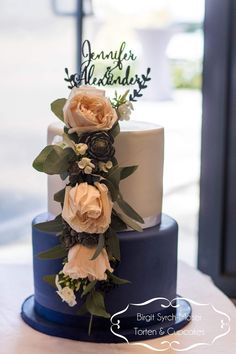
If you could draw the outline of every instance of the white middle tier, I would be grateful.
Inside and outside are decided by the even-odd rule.
[[[144,218],[145,222],[144,228],[150,227],[160,223],[162,208],[163,184],[164,143],[164,128],[150,123],[142,122],[131,121],[127,122],[121,122],[121,131],[115,140],[116,157],[121,167],[133,165],[138,165],[138,169],[133,174],[120,183],[120,189],[124,199]],[[61,213],[60,204],[54,201],[53,197],[55,193],[64,187],[65,182],[61,181],[60,176],[48,176],[48,211],[55,215]],[[63,125],[60,123],[53,123],[48,128],[48,144],[51,144],[61,136],[63,132]]]

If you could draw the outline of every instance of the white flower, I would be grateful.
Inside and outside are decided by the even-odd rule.
[[[59,291],[57,291],[57,293],[61,298],[64,301],[71,307],[75,306],[77,304],[75,295],[72,289],[66,286]]]
[[[133,109],[134,109],[133,106],[132,102],[128,101],[124,103],[119,106],[117,110],[118,115],[119,119],[119,120],[123,121],[121,120],[129,120]]]
[[[84,155],[86,152],[88,148],[87,144],[81,143],[77,144],[72,140],[68,137],[68,135],[64,133],[62,136],[63,140],[57,144],[63,148],[67,148],[69,147],[73,149],[77,155]]]
[[[100,171],[102,171],[106,173],[109,172],[107,171],[113,167],[113,165],[112,161],[108,161],[106,162],[99,162],[99,167]]]
[[[85,157],[81,159],[78,163],[79,168],[83,170],[84,170],[85,175],[86,174],[90,174],[92,173],[92,169],[96,167],[95,166],[91,161],[91,159]]]
[[[88,148],[88,145],[87,144],[79,143],[80,144],[75,144],[75,152],[79,155],[84,155],[86,152]]]
[[[57,274],[56,276],[55,283],[58,289],[57,293],[61,298],[64,301],[71,307],[75,306],[77,304],[76,299],[76,297],[73,290],[67,286],[66,287],[62,287],[59,282],[59,278]]]

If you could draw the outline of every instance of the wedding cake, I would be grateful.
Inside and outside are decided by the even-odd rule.
[[[162,328],[162,334],[168,334],[168,328],[179,328],[188,322],[186,318],[180,318],[180,309],[190,315],[191,309],[187,302],[177,297],[176,285],[177,281],[177,253],[178,225],[174,219],[162,213],[164,146],[164,128],[154,124],[129,120],[137,92],[128,96],[128,91],[121,95],[116,94],[114,99],[107,99],[105,90],[87,85],[73,85],[68,99],[58,99],[52,103],[51,109],[62,122],[51,124],[48,129],[48,144],[33,162],[34,169],[48,174],[48,212],[36,216],[32,224],[34,287],[34,294],[25,301],[22,307],[22,317],[31,327],[46,334],[78,340],[102,342],[134,341],[161,336],[157,329]],[[146,327],[154,332],[142,332],[142,337],[137,337],[137,329]],[[165,323],[162,318],[167,315],[174,315],[171,322]],[[157,322],[157,313],[161,321]]]

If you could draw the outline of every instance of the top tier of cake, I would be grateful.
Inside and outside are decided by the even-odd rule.
[[[121,192],[125,199],[144,219],[145,223],[144,228],[150,227],[160,223],[162,207],[163,183],[164,144],[164,129],[154,124],[134,121],[120,122],[121,132],[116,138],[115,142],[116,156],[120,166],[138,165],[138,169],[128,178],[122,181],[120,185]],[[64,187],[65,183],[57,176],[48,176],[48,211],[55,215],[60,214],[60,205],[53,200],[53,195],[58,191]],[[62,124],[58,123],[52,123],[48,129],[48,144],[51,144],[59,140],[63,130]]]

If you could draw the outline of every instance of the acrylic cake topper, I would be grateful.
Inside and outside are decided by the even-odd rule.
[[[139,98],[143,96],[143,90],[147,88],[147,82],[151,80],[150,75],[151,69],[147,67],[146,74],[137,75],[139,74],[131,75],[131,64],[127,65],[124,72],[124,63],[133,62],[138,58],[131,50],[126,51],[126,42],[123,42],[118,50],[105,53],[103,50],[96,54],[92,49],[91,44],[89,40],[85,40],[82,45],[82,61],[79,73],[72,74],[70,75],[67,67],[65,70],[67,76],[64,80],[69,83],[68,89],[82,85],[110,86],[114,85],[129,86],[137,86],[129,95],[129,101],[135,102]],[[99,60],[104,60],[102,61],[112,60],[112,65],[107,65],[102,77],[96,77],[95,74],[96,61]],[[118,76],[116,75],[118,70]]]

